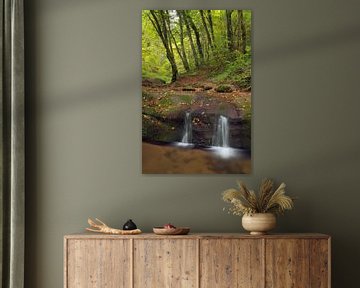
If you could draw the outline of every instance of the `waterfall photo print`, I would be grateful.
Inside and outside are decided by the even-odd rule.
[[[251,174],[251,129],[252,107],[251,101],[252,75],[252,49],[251,45],[252,15],[250,10],[142,10],[142,174]]]

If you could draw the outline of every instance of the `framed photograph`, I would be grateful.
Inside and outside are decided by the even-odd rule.
[[[142,10],[142,173],[147,174],[247,174],[251,172],[251,129],[252,107],[251,103],[252,49],[251,45],[252,15],[251,10]]]

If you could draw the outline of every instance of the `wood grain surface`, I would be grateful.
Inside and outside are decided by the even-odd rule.
[[[313,239],[310,243],[310,288],[329,288],[328,283],[331,283],[330,276],[330,260],[329,241],[322,239]]]
[[[172,236],[148,234],[127,236],[88,234],[77,234],[65,236],[64,247],[64,288],[192,288],[331,288],[331,240],[329,236],[321,234],[274,234],[258,236],[250,236],[246,234],[222,234],[204,233],[181,236]]]
[[[258,239],[253,240],[249,239],[210,239],[208,240],[202,240],[200,250],[200,287],[227,288],[245,287],[250,288],[258,288],[263,287],[263,277],[262,273],[263,269],[263,253],[262,240]]]
[[[309,287],[310,279],[310,253],[309,248],[310,241],[303,239],[290,239],[286,240],[282,239],[278,240],[272,239],[266,239],[266,264],[265,262],[266,269],[266,287],[271,288],[285,288],[289,287],[296,288],[300,288]]]
[[[197,252],[197,241],[189,239],[173,239],[151,240],[134,240],[134,271],[136,271],[134,278],[134,287],[137,288],[174,287],[184,287],[193,288],[197,287]]]
[[[303,239],[328,239],[331,237],[328,235],[317,233],[300,233],[277,234],[273,233],[264,235],[251,235],[248,233],[191,233],[187,235],[157,235],[153,233],[144,233],[137,235],[113,235],[97,233],[85,232],[83,233],[70,234],[63,237],[66,239],[169,239],[170,236],[172,240],[173,239],[207,239],[212,238],[219,239],[244,239],[242,238],[249,239]]]
[[[78,288],[131,288],[131,269],[130,240],[92,240],[72,240],[67,243],[67,279],[65,279],[65,287]]]

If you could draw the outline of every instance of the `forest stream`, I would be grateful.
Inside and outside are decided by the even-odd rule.
[[[251,10],[143,10],[142,15],[142,172],[150,174],[180,173],[184,174],[201,173],[249,174],[251,170],[251,51]]]
[[[202,173],[249,173],[251,169],[250,151],[251,139],[250,141],[251,129],[250,121],[245,118],[250,112],[246,110],[251,107],[250,92],[245,92],[233,87],[231,92],[224,93],[215,91],[217,85],[206,79],[205,75],[181,77],[176,83],[166,84],[151,81],[147,79],[143,84],[143,173]],[[220,119],[227,119],[226,127],[222,127]]]

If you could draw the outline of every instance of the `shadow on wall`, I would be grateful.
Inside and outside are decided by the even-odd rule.
[[[92,87],[87,87],[83,90],[75,93],[69,93],[65,96],[66,95],[60,95],[54,96],[47,100],[44,104],[44,106],[46,113],[50,113],[58,111],[62,111],[64,109],[69,109],[75,108],[81,106],[85,104],[90,104],[94,105],[106,102],[117,99],[122,99],[130,97],[133,94],[129,92],[133,89],[133,87],[138,84],[139,96],[139,112],[140,114],[141,100],[141,81],[139,75],[128,75],[128,78],[122,78],[117,81],[106,83],[101,83]],[[135,83],[134,79],[139,79]]]
[[[306,54],[321,50],[327,47],[333,47],[344,46],[348,45],[352,43],[360,42],[360,25],[353,25],[335,32],[322,33],[311,37],[300,39],[280,46],[264,49],[263,50],[259,49],[256,50],[256,55],[254,60],[257,65],[267,64],[271,62],[277,61],[286,57],[294,57],[298,54]],[[257,46],[253,44],[255,48]]]
[[[130,75],[126,78],[119,78],[117,82],[113,81],[108,83],[100,83],[91,87],[87,87],[84,90],[70,93],[66,95],[58,95],[55,97],[51,97],[48,101],[44,103],[46,112],[51,112],[64,109],[74,108],[85,103],[91,103],[95,104],[101,102],[107,101],[110,99],[117,99],[131,96],[129,92],[136,84],[139,88],[139,106],[141,99],[141,71],[134,75]],[[340,30],[335,33],[331,33],[316,35],[287,44],[265,50],[256,50],[255,66],[259,66],[282,59],[285,57],[294,57],[298,54],[302,54],[311,53],[327,47],[331,47],[343,45],[349,45],[349,43],[360,42],[360,25]],[[59,1],[55,3],[66,5],[66,2]],[[140,62],[140,54],[139,59]]]
[[[61,1],[55,0],[51,0],[49,1],[42,1],[42,3],[40,4],[44,5],[44,7],[52,10],[59,9],[74,9],[77,7],[82,7],[85,5],[83,4],[89,5],[93,4],[91,3],[98,4],[98,1],[96,0],[76,0],[78,1],[66,0]]]

